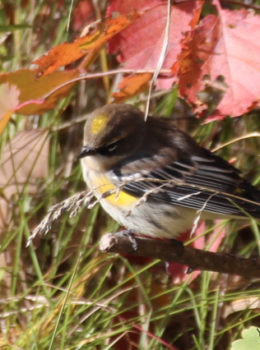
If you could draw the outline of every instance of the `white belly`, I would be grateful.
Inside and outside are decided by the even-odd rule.
[[[113,219],[126,228],[136,233],[142,234],[153,237],[162,238],[175,238],[181,233],[185,232],[193,226],[196,218],[198,215],[195,210],[187,208],[175,207],[167,205],[161,204],[160,205],[147,201],[136,207],[133,207],[126,210],[119,210],[104,199],[101,200],[101,204],[104,209]]]

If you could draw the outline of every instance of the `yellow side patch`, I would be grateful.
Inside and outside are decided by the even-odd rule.
[[[93,120],[91,124],[91,132],[95,135],[99,133],[103,130],[104,130],[107,124],[108,118],[108,116],[106,115],[97,115]]]
[[[136,203],[137,202],[137,198],[121,190],[119,193],[120,194],[114,194],[107,197],[107,200],[112,204],[122,206],[129,206]]]
[[[136,203],[138,199],[138,198],[129,194],[122,190],[119,191],[116,186],[109,181],[106,177],[102,176],[98,178],[95,178],[95,181],[92,181],[93,187],[94,187],[96,192],[97,192],[101,195],[109,191],[113,192],[112,194],[104,198],[108,202],[113,205],[120,206],[129,206]]]

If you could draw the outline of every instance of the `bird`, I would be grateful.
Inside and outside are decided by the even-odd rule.
[[[171,118],[163,118],[149,115],[146,120],[143,112],[133,105],[121,103],[112,103],[99,108],[90,113],[85,123],[83,146],[79,155],[84,180],[87,186],[100,203],[104,210],[116,221],[132,233],[160,239],[176,239],[184,232],[191,229],[198,219],[223,219],[230,218],[245,219],[251,217],[260,219],[260,191],[242,177],[240,171],[223,159],[209,150],[200,146],[192,137],[177,128]]]

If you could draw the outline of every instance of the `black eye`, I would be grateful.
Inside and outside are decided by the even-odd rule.
[[[99,154],[107,156],[112,155],[113,155],[115,150],[117,149],[119,141],[115,142],[105,147],[100,148],[98,151]]]
[[[114,142],[116,143],[113,143],[107,147],[107,151],[110,153],[113,153],[116,148],[117,148],[118,144],[118,142]]]

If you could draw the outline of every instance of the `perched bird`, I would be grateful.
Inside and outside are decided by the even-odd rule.
[[[239,171],[223,159],[198,145],[191,137],[176,128],[171,119],[149,116],[145,122],[143,113],[136,107],[126,104],[110,104],[100,108],[91,113],[85,124],[84,135],[84,144],[80,155],[84,180],[97,198],[106,212],[119,223],[134,233],[138,233],[157,238],[177,238],[179,234],[191,228],[198,217],[203,219],[236,217],[243,218],[250,216],[260,219],[260,191],[241,177]]]

